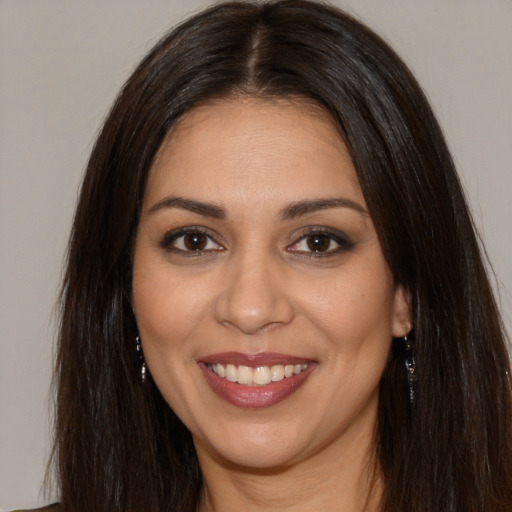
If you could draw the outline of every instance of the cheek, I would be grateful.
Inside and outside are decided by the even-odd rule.
[[[204,321],[205,315],[208,310],[211,299],[209,291],[210,287],[203,281],[202,283],[178,272],[170,272],[168,266],[164,264],[157,264],[145,261],[142,256],[134,262],[133,291],[133,299],[139,331],[146,346],[158,344],[162,347],[171,347],[180,340],[186,340],[194,329]]]
[[[329,343],[335,346],[346,355],[350,353],[354,355],[375,351],[381,356],[381,347],[386,354],[391,338],[393,299],[393,282],[389,270],[383,264],[355,269],[332,276],[323,283],[319,281],[310,286],[308,294],[302,293],[302,309],[319,331],[323,332]]]

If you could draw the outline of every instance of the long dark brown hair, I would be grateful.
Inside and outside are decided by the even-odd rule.
[[[495,512],[512,510],[511,386],[505,334],[489,284],[470,214],[444,138],[420,87],[396,54],[368,28],[333,7],[305,0],[287,0],[264,3],[230,2],[211,7],[175,28],[151,50],[124,86],[106,120],[90,157],[73,225],[62,295],[62,313],[57,366],[58,388],[55,457],[64,511],[89,512],[194,512],[202,489],[201,473],[190,434],[168,406],[151,380],[140,386],[134,337],[136,332],[130,303],[133,244],[148,171],[163,139],[178,119],[200,102],[216,97],[304,98],[315,101],[332,115],[350,152],[361,187],[396,285],[403,285],[411,294],[417,386],[413,407],[408,402],[407,380],[403,367],[403,340],[394,340],[380,388],[377,456],[384,487],[381,509],[386,512]]]

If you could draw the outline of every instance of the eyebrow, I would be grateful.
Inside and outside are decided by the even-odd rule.
[[[352,200],[345,198],[330,198],[326,199],[306,200],[291,203],[281,210],[279,216],[283,220],[289,220],[322,210],[334,208],[350,208],[365,216],[369,215],[368,211],[358,203]],[[204,216],[222,220],[227,218],[227,213],[224,207],[212,203],[185,198],[178,196],[168,196],[159,201],[148,210],[149,215],[168,208],[174,208],[183,209]]]
[[[218,219],[225,219],[227,216],[226,210],[222,207],[211,203],[189,199],[177,196],[168,196],[159,201],[148,210],[149,215],[167,208],[175,208],[187,210],[202,216]]]
[[[369,212],[365,208],[355,201],[345,198],[331,198],[327,199],[307,200],[292,203],[281,210],[280,217],[284,220],[289,220],[321,210],[336,208],[350,208],[365,216],[369,216]]]

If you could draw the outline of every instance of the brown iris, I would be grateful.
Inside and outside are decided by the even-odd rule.
[[[307,245],[310,250],[314,252],[323,252],[328,250],[330,246],[331,240],[329,236],[321,234],[314,234],[316,235],[311,235],[307,237]]]
[[[205,234],[198,232],[189,233],[184,236],[183,241],[186,248],[191,251],[199,251],[204,250],[208,242],[208,238]]]

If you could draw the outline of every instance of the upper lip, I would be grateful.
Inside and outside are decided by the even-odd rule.
[[[207,364],[224,364],[242,365],[250,367],[271,366],[276,365],[299,364],[306,364],[312,362],[312,359],[286,354],[271,352],[248,353],[232,352],[223,352],[212,354],[199,358],[198,361]]]

